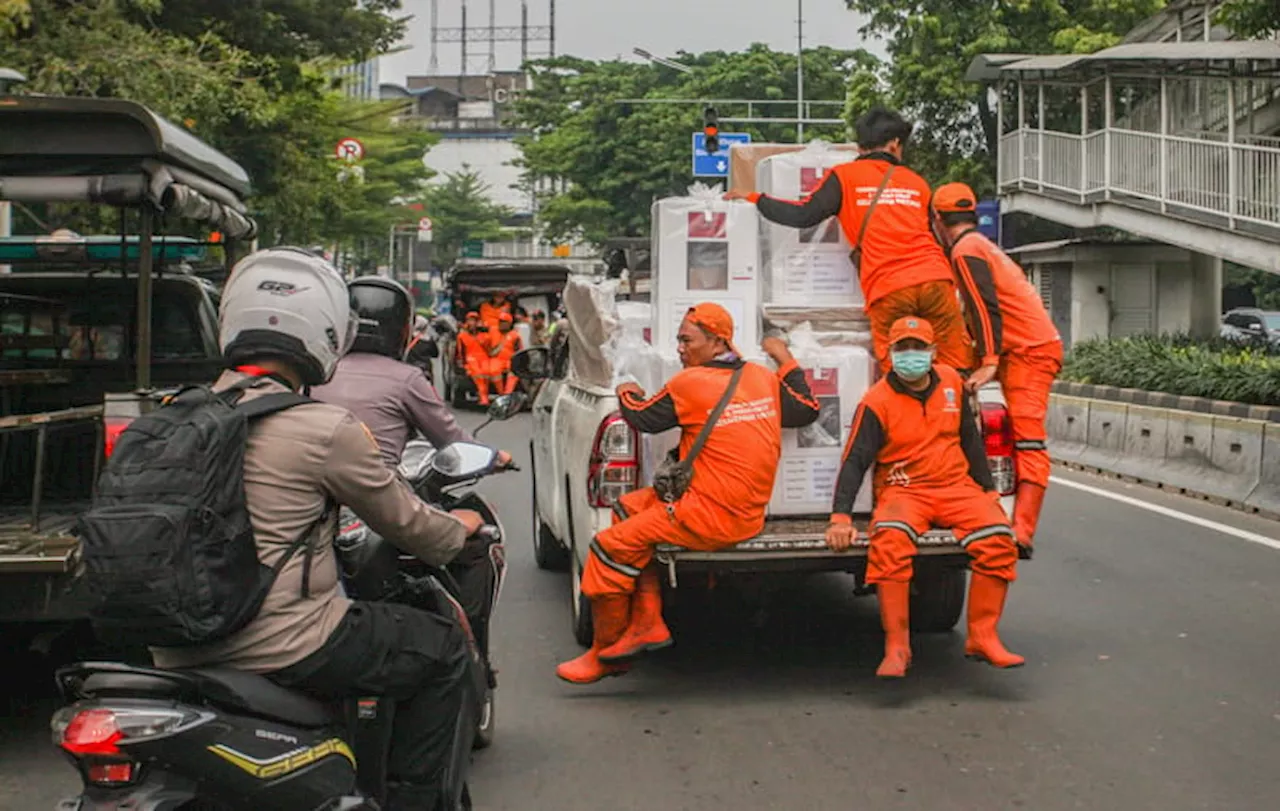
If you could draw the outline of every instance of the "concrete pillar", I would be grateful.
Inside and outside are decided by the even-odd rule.
[[[1198,253],[1191,253],[1192,297],[1191,304],[1190,331],[1192,335],[1199,337],[1213,337],[1219,333],[1222,309],[1223,262],[1221,258]]]

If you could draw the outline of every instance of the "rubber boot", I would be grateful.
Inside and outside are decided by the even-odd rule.
[[[473,379],[477,389],[479,405],[486,408],[490,404],[489,395],[489,381],[487,377],[479,376]]]
[[[997,635],[997,625],[1002,614],[1009,584],[1004,580],[973,571],[968,598],[968,637],[965,650],[966,657],[975,661],[985,661],[997,668],[1012,668],[1025,664],[1025,658],[1007,650]]]
[[[911,662],[909,622],[910,582],[884,582],[877,585],[877,590],[882,626],[885,633],[885,655],[876,673],[877,677],[884,679],[904,678]]]
[[[1020,556],[1029,559],[1034,548],[1034,538],[1045,495],[1045,487],[1029,482],[1018,482],[1013,519],[1013,529],[1016,540],[1020,548]]]
[[[555,671],[559,678],[570,683],[582,685],[594,683],[606,677],[622,675],[631,668],[625,664],[606,664],[599,659],[600,651],[619,640],[628,626],[631,595],[620,594],[591,600],[593,623],[593,643],[590,649],[579,658],[560,664]]]
[[[600,651],[599,657],[601,661],[610,664],[624,663],[648,652],[664,649],[672,645],[672,636],[663,619],[661,587],[658,572],[647,568],[638,579],[636,591],[632,596],[630,607],[630,622],[623,636],[615,643]]]

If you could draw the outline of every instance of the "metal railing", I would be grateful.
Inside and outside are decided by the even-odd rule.
[[[1255,136],[1231,142],[1219,138],[1151,133],[1113,127],[1084,135],[1025,128],[1001,136],[998,166],[1000,190],[1036,191],[1085,205],[1106,201],[1132,204],[1234,230],[1244,227],[1254,233],[1266,233],[1280,241],[1280,140]]]

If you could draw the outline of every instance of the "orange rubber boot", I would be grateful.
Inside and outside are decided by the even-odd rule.
[[[564,681],[580,685],[592,684],[606,677],[623,675],[630,669],[629,665],[607,664],[599,659],[600,651],[617,641],[625,632],[629,617],[630,596],[624,594],[608,596],[592,600],[593,644],[587,652],[577,658],[561,664],[556,668],[556,675]]]
[[[1007,650],[997,635],[997,625],[1002,614],[1009,584],[1004,580],[973,571],[968,599],[968,637],[965,650],[966,658],[977,661],[985,661],[997,668],[1012,668],[1025,664],[1025,658]]]
[[[877,590],[882,626],[886,636],[885,643],[885,655],[876,673],[877,677],[885,679],[904,678],[910,665],[912,656],[910,647],[909,614],[910,582],[884,582],[877,585]]]
[[[1021,549],[1023,557],[1029,558],[1034,547],[1034,538],[1046,491],[1044,487],[1030,482],[1018,482],[1013,519],[1013,529],[1016,541]]]
[[[636,592],[631,599],[630,623],[622,637],[615,643],[600,651],[599,659],[609,665],[627,662],[645,653],[666,648],[672,645],[672,636],[663,619],[660,579],[657,572],[647,568],[638,579]]]
[[[477,389],[479,406],[488,406],[490,401],[489,398],[489,381],[487,377],[482,376],[478,376],[473,379]]]

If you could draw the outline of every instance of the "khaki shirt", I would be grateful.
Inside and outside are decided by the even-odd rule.
[[[272,567],[294,541],[314,526],[325,511],[329,497],[351,508],[370,528],[405,551],[437,566],[455,557],[466,539],[463,523],[419,500],[385,463],[369,430],[346,409],[321,403],[303,405],[254,421],[246,449],[244,473],[247,504],[261,562]],[[305,549],[295,552],[278,576],[257,617],[231,637],[206,646],[152,650],[157,667],[174,668],[222,665],[254,672],[273,672],[297,663],[320,648],[345,616],[351,602],[340,588],[337,562],[333,548],[337,515],[323,524],[313,546],[308,597],[302,595]],[[245,392],[245,399],[287,391],[286,386],[266,377],[262,383]],[[221,391],[245,376],[238,372],[225,372],[214,387]]]

